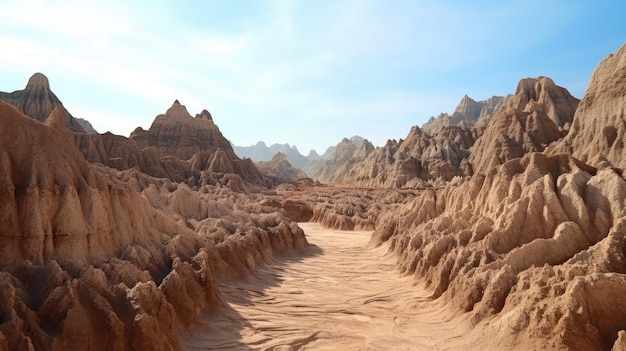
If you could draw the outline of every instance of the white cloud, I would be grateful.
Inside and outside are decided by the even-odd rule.
[[[259,119],[274,126],[270,133],[295,134],[298,130],[286,130],[287,126],[319,123],[362,124],[364,119],[375,125],[378,118],[390,119],[389,124],[405,133],[411,125],[398,126],[414,116],[426,119],[432,114],[451,110],[461,95],[442,98],[440,76],[455,79],[449,73],[491,56],[516,55],[521,49],[549,34],[558,21],[551,18],[555,5],[544,5],[544,12],[536,13],[527,2],[507,3],[490,7],[425,1],[331,1],[309,2],[267,1],[254,18],[228,30],[216,27],[210,22],[187,21],[157,3],[144,6],[129,2],[34,1],[0,2],[0,66],[31,73],[39,71],[74,77],[74,89],[89,89],[111,101],[102,111],[77,102],[73,113],[93,121],[97,129],[106,129],[112,119],[117,134],[124,127],[148,124],[154,116],[147,112],[139,121],[136,116],[123,117],[129,100],[149,111],[168,106],[175,99],[180,99],[193,114],[206,107],[233,135],[226,135],[236,140],[241,125],[261,125]],[[516,41],[515,35],[531,14],[536,19],[524,26],[525,38]],[[251,132],[259,139],[264,139],[258,128]],[[73,96],[59,96],[69,105]],[[198,12],[206,11],[201,4],[194,4]],[[220,11],[218,3],[210,6],[210,10]],[[520,24],[512,22],[512,18],[520,18]]]

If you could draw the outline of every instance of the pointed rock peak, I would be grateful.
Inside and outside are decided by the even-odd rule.
[[[167,110],[165,115],[168,117],[179,118],[192,118],[191,116],[184,105],[180,104],[179,100],[175,100],[171,107]]]
[[[360,148],[361,149],[368,150],[366,151],[371,151],[375,149],[374,145],[367,139],[364,139],[364,140]]]
[[[515,95],[524,95],[532,99],[536,100],[541,91],[547,88],[552,88],[557,86],[552,79],[547,77],[540,76],[536,78],[525,78],[521,80],[518,84]]]
[[[413,135],[417,135],[418,136],[423,135],[423,131],[419,128],[420,127],[416,125],[410,128],[409,136]]]
[[[461,102],[471,101],[472,102],[477,102],[471,98],[466,94],[465,94],[461,100]]]
[[[278,152],[272,157],[272,161],[285,161],[287,160],[287,156],[286,154],[282,152]]]
[[[69,125],[70,121],[70,116],[63,106],[59,105],[52,111],[47,119],[46,118],[45,124],[50,127],[58,129],[67,129],[67,125]]]
[[[207,119],[212,121],[212,115],[205,109],[203,109],[200,113],[196,115],[196,118],[201,119]]]
[[[30,90],[41,89],[50,90],[48,78],[43,74],[41,73],[36,73],[31,76],[31,77],[28,82],[26,87],[25,90]]]
[[[358,135],[355,135],[350,138],[350,140],[358,147],[360,147],[362,144],[364,140],[364,138]]]

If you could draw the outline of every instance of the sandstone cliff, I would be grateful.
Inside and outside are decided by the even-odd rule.
[[[24,114],[38,121],[45,121],[54,109],[63,105],[56,95],[51,91],[48,79],[46,76],[40,73],[35,73],[29,80],[24,90],[20,90],[10,93],[0,92],[0,100],[15,106]],[[78,132],[97,133],[89,122],[83,119],[77,119],[71,116],[67,121],[67,127],[74,132]],[[68,115],[70,113],[65,111]]]
[[[260,171],[266,174],[274,177],[283,179],[288,180],[294,180],[300,178],[305,178],[306,174],[302,171],[292,166],[287,157],[284,153],[280,152],[275,154],[273,158],[269,161],[265,162],[257,162],[256,165]]]
[[[13,106],[0,102],[0,251],[0,312],[0,350],[62,350],[73,349],[96,350],[180,350],[179,331],[189,327],[204,313],[222,306],[216,281],[244,275],[276,254],[303,248],[307,244],[302,231],[273,208],[264,207],[228,189],[206,185],[201,192],[194,192],[185,185],[150,177],[132,170],[121,172],[88,164],[74,145],[72,134],[65,127],[68,117],[59,106],[54,109],[45,125],[24,116]]]
[[[177,157],[186,161],[200,151],[223,150],[229,158],[238,159],[234,153],[230,144],[214,123],[212,117],[208,111],[204,110],[194,118],[188,113],[187,108],[176,100],[166,113],[156,117],[148,131],[138,128],[130,134],[129,138],[147,147],[154,147],[164,155],[169,155]]]
[[[350,172],[352,166],[362,161],[374,150],[374,146],[367,140],[363,140],[359,147],[352,139],[344,138],[336,147],[332,155],[329,159],[320,162],[316,169],[307,169],[305,170],[311,172],[310,176],[315,179],[325,182],[345,182],[345,175]]]
[[[134,169],[154,177],[167,178],[176,182],[184,182],[191,186],[220,184],[242,192],[245,183],[265,187],[272,186],[272,179],[261,173],[250,159],[239,159],[234,153],[230,144],[223,136],[206,110],[194,118],[189,115],[185,107],[176,101],[166,113],[157,117],[149,131],[145,131],[140,128],[136,129],[129,138],[110,134],[74,134],[74,142],[89,162],[102,164],[119,170]]]
[[[536,79],[528,78],[520,81],[514,95],[508,99],[506,104],[495,113],[488,123],[487,127],[477,140],[471,151],[469,160],[474,173],[487,173],[498,165],[512,159],[520,157],[529,152],[543,151],[549,144],[564,136],[563,128],[570,124],[579,101],[574,98],[564,89],[556,85],[550,78],[540,77]]]
[[[621,170],[604,166],[613,165],[605,155],[614,156],[613,161],[618,165],[622,158],[612,150],[603,129],[626,124],[623,113],[625,52],[623,48],[599,64],[580,104],[568,135],[544,153],[539,153],[547,144],[560,138],[567,124],[575,101],[562,94],[547,79],[523,80],[505,108],[498,111],[471,151],[476,173],[466,181],[426,190],[403,205],[403,210],[396,209],[379,216],[371,244],[389,243],[403,271],[426,281],[433,291],[433,297],[446,301],[471,316],[471,323],[488,338],[483,340],[485,348],[530,349],[610,349],[624,344],[626,306],[620,297],[626,292],[626,240],[626,183]],[[582,160],[605,168],[597,169],[569,155],[569,150]]]
[[[418,127],[414,125],[405,140],[389,140],[384,146],[375,149],[369,144],[364,144],[359,150],[346,139],[338,146],[331,159],[324,161],[318,172],[311,175],[315,179],[325,182],[331,182],[351,184],[363,187],[383,187],[388,188],[408,186],[413,187],[423,186],[423,182],[438,179],[451,180],[454,176],[472,175],[467,162],[470,147],[475,143],[470,129],[459,127],[445,127],[433,136],[426,134]]]
[[[626,170],[626,156],[624,150],[624,145],[626,141],[626,128],[624,106],[626,106],[626,44],[615,53],[604,59],[594,71],[584,96],[577,110],[568,135],[550,150],[551,153],[566,152],[596,167],[606,167],[611,166]]]
[[[486,100],[478,102],[465,95],[459,103],[452,115],[444,112],[437,117],[431,117],[428,122],[423,125],[421,129],[425,132],[431,135],[435,134],[444,127],[451,126],[457,126],[470,127],[476,124],[480,120],[484,121],[488,120],[495,111],[505,102],[506,98],[499,96],[494,96]]]

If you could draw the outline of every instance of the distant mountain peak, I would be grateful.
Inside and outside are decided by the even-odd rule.
[[[208,111],[205,109],[203,109],[200,113],[196,115],[196,118],[203,119],[207,119],[213,121],[212,116],[209,111]]]
[[[49,80],[48,79],[44,74],[40,73],[34,73],[30,78],[26,86],[25,90],[40,90],[38,89],[46,90],[50,90]]]
[[[186,107],[179,102],[179,100],[175,100],[171,107],[166,111],[165,116],[167,117],[180,119],[183,118],[192,118]]]

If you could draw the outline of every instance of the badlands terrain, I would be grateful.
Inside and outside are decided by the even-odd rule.
[[[422,126],[408,126],[408,137],[376,147],[366,140],[344,138],[327,159],[312,157],[304,170],[291,165],[285,152],[256,164],[250,158],[239,158],[206,109],[194,116],[177,100],[146,129],[138,128],[127,137],[97,133],[89,123],[68,113],[43,74],[34,74],[24,89],[0,95],[0,350],[157,350],[256,349],[275,350],[322,349],[368,350],[503,349],[532,350],[626,350],[626,152],[626,49],[625,45],[598,64],[580,101],[548,77],[524,78],[510,95],[476,102],[465,95],[453,114],[442,114]]]

